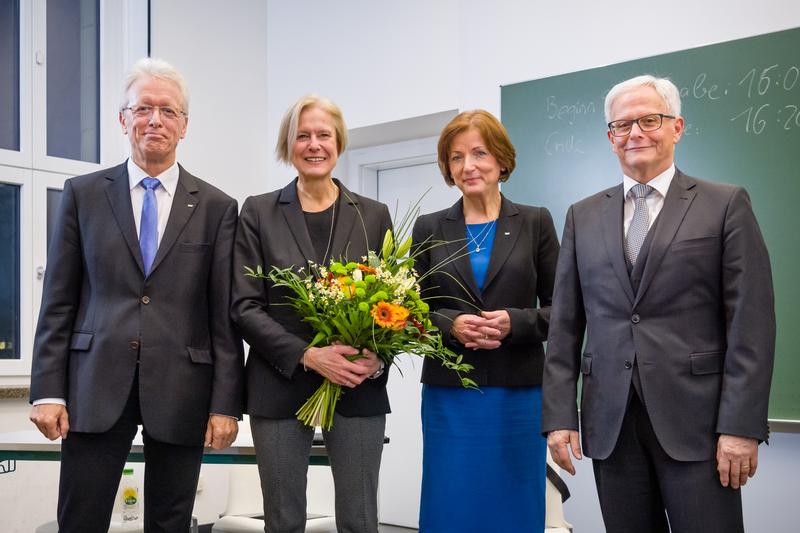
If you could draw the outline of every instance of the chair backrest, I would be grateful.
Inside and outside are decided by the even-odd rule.
[[[258,469],[256,465],[231,465],[229,475],[229,488],[226,506],[223,515],[256,516],[263,516],[263,502]]]
[[[563,504],[561,494],[555,486],[548,480],[546,482],[546,503],[545,528],[564,528],[571,529],[572,525],[565,520],[563,510]],[[547,453],[547,463],[558,473],[560,473],[560,469],[554,462],[548,448]]]

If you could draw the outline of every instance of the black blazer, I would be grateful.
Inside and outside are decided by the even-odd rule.
[[[435,273],[422,281],[423,295],[431,306],[433,323],[441,330],[443,339],[448,346],[464,356],[463,361],[475,366],[468,376],[482,386],[536,386],[541,384],[544,355],[542,344],[547,337],[552,292],[559,246],[552,219],[547,209],[515,204],[503,196],[491,257],[482,294],[476,286],[469,258],[466,254],[466,230],[461,199],[448,209],[419,217],[413,229],[413,242],[418,246],[427,238],[448,241],[447,245],[436,247],[418,256],[416,268],[421,274],[450,257],[461,256],[442,269],[444,273]],[[511,333],[496,350],[468,350],[450,334],[451,322],[460,314],[477,314],[480,310],[507,310],[511,319]],[[422,383],[459,387],[456,375],[435,361],[427,359],[423,363]],[[468,300],[463,302],[447,296]]]
[[[543,392],[542,430],[579,429],[575,385],[582,374],[581,431],[585,456],[605,460],[615,447],[627,407],[632,377],[632,362],[636,360],[645,407],[660,444],[671,458],[682,461],[701,461],[714,457],[718,434],[731,434],[764,440],[768,437],[767,411],[775,345],[775,314],[769,257],[747,194],[741,187],[699,180],[677,170],[655,225],[638,292],[633,291],[623,252],[623,188],[620,184],[573,204],[567,214],[557,276]],[[582,344],[586,325],[586,345]]]
[[[244,266],[254,268],[261,265],[267,273],[274,266],[303,268],[315,255],[296,190],[296,179],[282,189],[248,198],[242,208],[234,255],[234,271],[232,317],[243,337],[250,346],[246,367],[247,385],[247,412],[252,415],[275,419],[292,418],[297,410],[323,382],[322,376],[312,371],[305,371],[299,361],[314,335],[310,327],[299,319],[293,309],[284,304],[290,293],[285,289],[273,287],[269,281],[244,276]],[[358,261],[369,249],[376,250],[381,246],[385,232],[392,226],[388,208],[383,204],[350,192],[338,180],[334,180],[339,187],[341,197],[337,205],[335,228],[331,246],[331,257]],[[371,416],[388,413],[389,407],[386,385],[388,376],[388,371],[379,378],[365,381],[354,389],[345,390],[337,405],[337,412],[345,416]]]
[[[126,163],[66,181],[49,253],[42,304],[35,337],[31,381],[31,399],[66,398],[71,431],[98,433],[108,431],[119,418],[127,401],[138,363],[141,414],[146,431],[157,440],[182,445],[202,445],[210,413],[241,417],[243,405],[243,350],[229,317],[231,260],[236,228],[237,201],[181,168],[169,219],[149,276],[145,278],[131,202]]]

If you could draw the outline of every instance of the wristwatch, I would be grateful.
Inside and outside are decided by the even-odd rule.
[[[379,369],[373,374],[368,377],[368,379],[376,379],[378,378],[384,373],[385,369],[385,363],[381,358],[379,361],[380,365]]]

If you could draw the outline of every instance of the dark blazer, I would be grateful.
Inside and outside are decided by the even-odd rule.
[[[322,376],[312,371],[305,372],[300,360],[314,334],[308,325],[300,321],[294,310],[285,304],[290,292],[282,288],[276,288],[267,280],[259,280],[244,276],[244,266],[254,268],[261,265],[267,273],[272,267],[303,267],[316,256],[298,197],[295,180],[282,189],[248,198],[243,205],[235,248],[232,315],[238,329],[250,347],[246,366],[247,386],[247,412],[252,415],[275,419],[293,418],[297,409],[310,397],[323,381]],[[369,249],[378,250],[391,223],[388,208],[383,204],[350,192],[338,180],[334,180],[340,190],[330,256],[337,259],[359,260]],[[375,380],[368,379],[354,389],[345,390],[337,405],[336,411],[345,416],[371,416],[388,413],[389,405],[386,387],[388,371]]]
[[[466,250],[466,229],[461,199],[448,209],[419,217],[413,229],[413,241],[417,247],[430,237],[435,241],[447,241],[446,245],[433,248],[417,257],[416,268],[420,275],[451,257],[457,258],[437,272],[424,278],[421,284],[422,294],[431,307],[433,323],[439,328],[448,347],[463,355],[463,361],[474,366],[467,376],[482,386],[536,386],[541,384],[544,353],[542,343],[547,339],[552,291],[559,246],[552,219],[547,209],[515,204],[503,196],[491,257],[482,292],[478,290]],[[507,309],[511,320],[511,333],[496,350],[468,350],[450,334],[452,322],[460,314],[477,314],[481,310],[494,310]],[[456,375],[433,360],[425,359],[421,382],[434,385],[461,386]]]
[[[631,387],[633,360],[637,363],[644,403],[660,444],[673,459],[685,461],[709,460],[714,457],[718,433],[767,439],[767,411],[775,341],[775,318],[770,265],[767,251],[746,192],[740,187],[703,181],[676,171],[656,223],[638,291],[633,291],[623,252],[623,186],[617,185],[571,206],[567,215],[558,267],[543,390],[543,431],[578,428],[575,384],[582,373],[581,427],[584,453],[593,458],[606,459],[615,447]],[[582,352],[584,325],[588,335]]]
[[[158,441],[182,445],[202,445],[210,412],[237,417],[242,415],[243,377],[243,350],[229,319],[231,258],[236,228],[237,201],[181,168],[169,219],[149,276],[145,278],[131,202],[126,163],[66,181],[49,252],[43,299],[35,338],[31,382],[31,399],[66,398],[71,430],[94,433],[105,432],[121,417],[138,365],[141,414],[147,432]]]

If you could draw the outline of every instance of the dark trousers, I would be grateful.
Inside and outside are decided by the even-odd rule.
[[[61,470],[59,487],[58,514],[59,533],[107,533],[121,474],[138,427],[142,423],[139,405],[138,379],[135,379],[128,401],[121,417],[111,429],[104,433],[86,433],[70,432],[62,444]],[[145,464],[144,499],[144,531],[148,533],[181,533],[189,530],[196,487],[200,471],[203,446],[182,446],[159,442],[148,436],[145,428],[143,432]]]
[[[645,408],[633,389],[616,447],[606,460],[592,460],[603,519],[608,533],[668,533],[671,527],[672,533],[737,533],[744,532],[740,491],[720,485],[715,459],[693,462],[677,461],[669,457],[658,442]]]

